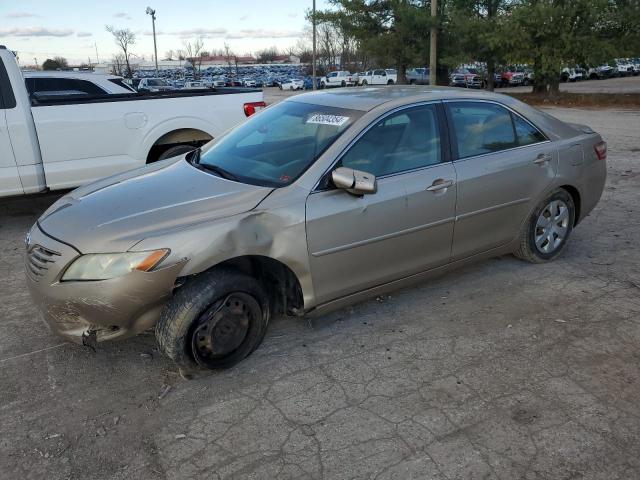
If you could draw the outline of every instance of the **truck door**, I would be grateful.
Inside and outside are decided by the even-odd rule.
[[[8,130],[6,115],[7,110],[16,108],[17,104],[6,69],[0,58],[0,196],[18,195],[24,193],[21,182]]]

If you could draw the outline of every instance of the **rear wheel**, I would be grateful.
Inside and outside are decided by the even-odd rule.
[[[156,336],[160,350],[182,368],[188,371],[198,367],[209,369],[229,368],[242,360],[257,348],[264,337],[269,319],[269,311],[267,295],[261,285],[253,278],[231,269],[219,269],[200,275],[182,287],[164,309],[156,328]]]
[[[346,82],[344,80],[341,82],[341,86],[344,87],[346,86]]]
[[[387,85],[393,85],[394,83],[394,81],[392,80],[388,80]]]
[[[368,84],[367,80],[363,80],[362,83],[363,86],[367,86]]]
[[[158,161],[174,157],[193,151],[196,147],[190,145],[186,145],[177,145],[169,148],[159,155]]]
[[[556,258],[562,251],[572,231],[575,220],[575,206],[571,195],[566,191],[561,189],[552,194],[539,204],[530,216],[523,228],[520,240],[520,245],[515,254],[518,258],[534,263],[542,263]]]

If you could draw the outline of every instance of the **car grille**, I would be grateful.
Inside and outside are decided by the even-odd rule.
[[[60,254],[36,244],[27,254],[26,263],[26,272],[33,281],[38,282],[46,273],[49,269],[56,261]]]

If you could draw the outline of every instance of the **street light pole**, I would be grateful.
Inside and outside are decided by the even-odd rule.
[[[434,22],[430,30],[430,62],[429,83],[433,86],[437,85],[437,27],[436,23],[437,13],[437,0],[431,0],[431,17],[433,22]]]
[[[146,12],[147,14],[151,15],[152,19],[153,38],[154,44],[154,56],[155,64],[156,76],[158,76],[158,66],[157,49],[156,40],[155,21],[156,19],[155,14],[155,10],[154,10],[149,7],[147,7]]]
[[[316,11],[316,0],[313,0],[313,13],[312,22],[313,36],[312,59],[312,90],[316,90],[317,86],[316,85],[316,17],[315,19]]]

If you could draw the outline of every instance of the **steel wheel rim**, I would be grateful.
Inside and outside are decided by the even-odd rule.
[[[554,252],[559,248],[566,238],[569,230],[569,222],[570,218],[568,205],[563,200],[553,200],[544,207],[537,219],[534,234],[534,240],[537,250],[544,254],[550,254]]]
[[[258,321],[261,314],[261,309],[258,303],[252,296],[242,292],[233,292],[222,300],[217,302],[207,309],[199,318],[195,329],[192,335],[192,350],[195,361],[199,364],[206,367],[234,353],[243,345],[251,329],[252,322]]]

